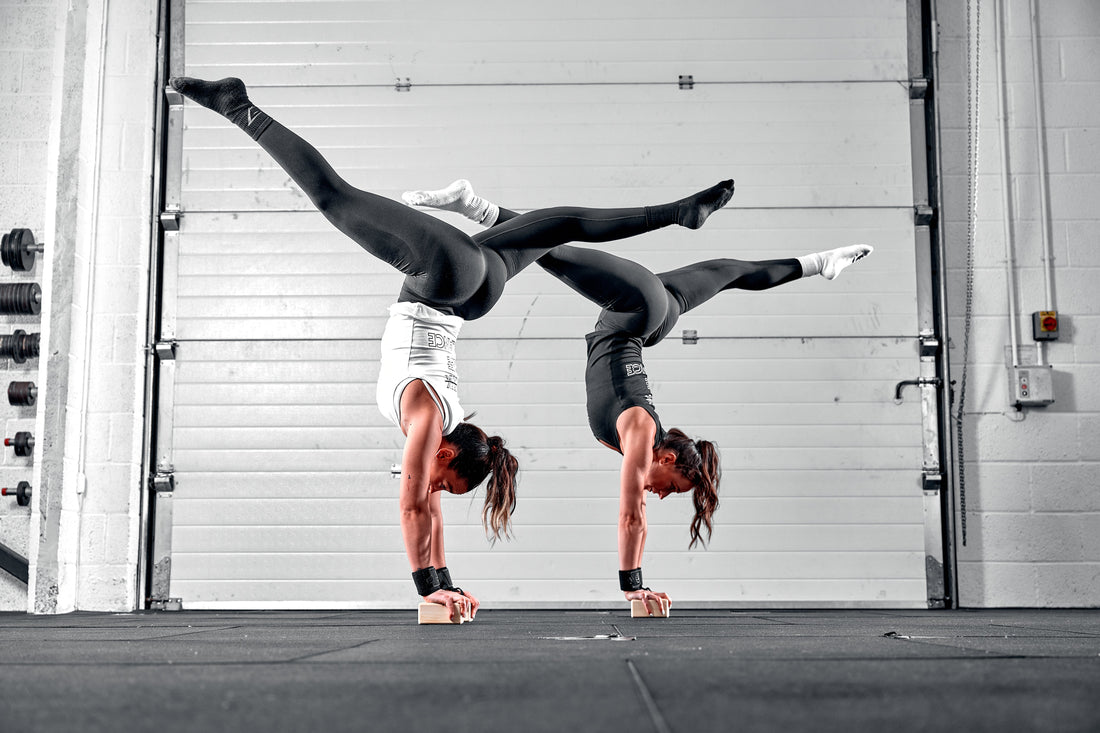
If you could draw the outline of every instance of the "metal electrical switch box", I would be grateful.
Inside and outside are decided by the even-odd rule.
[[[1009,367],[1010,391],[1010,402],[1016,406],[1040,406],[1053,403],[1052,367],[1048,366],[1031,365]]]
[[[1056,311],[1040,311],[1033,313],[1033,337],[1035,341],[1050,340],[1057,340],[1059,335],[1058,330],[1058,315]]]

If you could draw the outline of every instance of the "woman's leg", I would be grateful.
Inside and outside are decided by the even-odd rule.
[[[476,243],[496,252],[503,260],[510,278],[556,246],[571,242],[601,243],[627,238],[675,224],[694,229],[701,227],[710,214],[726,205],[734,193],[733,180],[727,180],[683,199],[662,205],[630,208],[602,209],[571,207],[557,207],[529,212],[472,236]]]
[[[555,246],[575,241],[590,242],[605,242],[637,235],[675,223],[693,229],[701,227],[711,213],[727,204],[734,191],[733,180],[728,180],[679,201],[657,206],[620,209],[593,209],[573,207],[561,207],[539,210],[520,215],[477,195],[469,181],[461,178],[443,189],[406,191],[401,197],[410,205],[430,207],[459,213],[491,229],[474,235],[475,241],[501,255],[507,269],[507,277],[511,277]]]
[[[764,290],[801,278],[804,274],[799,259],[787,259],[763,261],[744,261],[733,259],[717,259],[697,263],[657,275],[664,286],[675,298],[682,314],[709,300],[722,291],[727,289]]]
[[[675,297],[682,314],[707,301],[723,290],[736,289],[759,291],[769,289],[800,278],[819,274],[829,280],[833,279],[849,266],[869,255],[874,249],[868,245],[852,245],[795,258],[760,261],[744,261],[732,259],[718,259],[701,262],[658,275],[668,291]]]
[[[536,260],[540,266],[575,291],[602,308],[598,326],[643,338],[665,321],[668,303],[667,294],[662,283],[652,272],[635,262],[598,250],[561,245]]]
[[[718,259],[701,262],[657,275],[669,295],[669,304],[665,322],[647,338],[645,345],[650,346],[658,342],[669,332],[679,316],[706,302],[722,291],[732,289],[763,291],[801,278],[820,274],[828,279],[833,279],[845,268],[870,254],[873,248],[867,245],[854,245],[795,258],[760,261],[744,261],[732,259]]]
[[[212,82],[182,77],[171,80],[173,87],[192,100],[226,116],[256,140],[292,178],[331,223],[369,252],[409,276],[407,283],[419,299],[432,305],[451,305],[462,302],[484,284],[486,266],[484,252],[464,233],[446,223],[396,202],[356,188],[345,182],[313,146],[250,103],[244,84],[235,78]]]

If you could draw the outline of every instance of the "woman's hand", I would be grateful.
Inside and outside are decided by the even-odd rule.
[[[446,606],[448,613],[453,620],[461,616],[465,616],[471,619],[475,617],[480,604],[478,600],[469,594],[463,594],[451,591],[438,590],[428,596],[423,597],[423,601],[435,603]]]
[[[646,608],[650,616],[659,615],[661,608],[661,599],[667,600],[671,609],[671,599],[666,593],[660,592],[656,592],[646,589],[640,589],[640,590],[624,592],[626,599],[631,601],[636,600],[640,600],[645,602]]]

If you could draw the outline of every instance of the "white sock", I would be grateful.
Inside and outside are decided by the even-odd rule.
[[[475,194],[469,181],[460,178],[445,188],[437,190],[421,190],[404,192],[401,197],[409,205],[430,207],[459,213],[476,222],[488,227],[496,223],[499,213],[499,206]]]
[[[803,268],[803,277],[808,277],[819,274],[829,280],[835,279],[844,269],[867,256],[873,252],[873,247],[863,244],[859,244],[806,255],[797,258]]]

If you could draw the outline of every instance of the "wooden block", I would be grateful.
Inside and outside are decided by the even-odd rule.
[[[435,603],[421,602],[418,607],[418,624],[460,624],[473,620],[471,616],[467,615],[460,616],[457,620],[452,618],[448,613],[445,605]]]
[[[647,617],[651,617],[647,609],[647,605],[644,601],[638,600],[631,600],[631,618]],[[659,612],[655,612],[652,617],[667,618],[670,614],[670,601],[662,598],[660,601],[660,608]],[[648,605],[652,608],[652,602]]]

